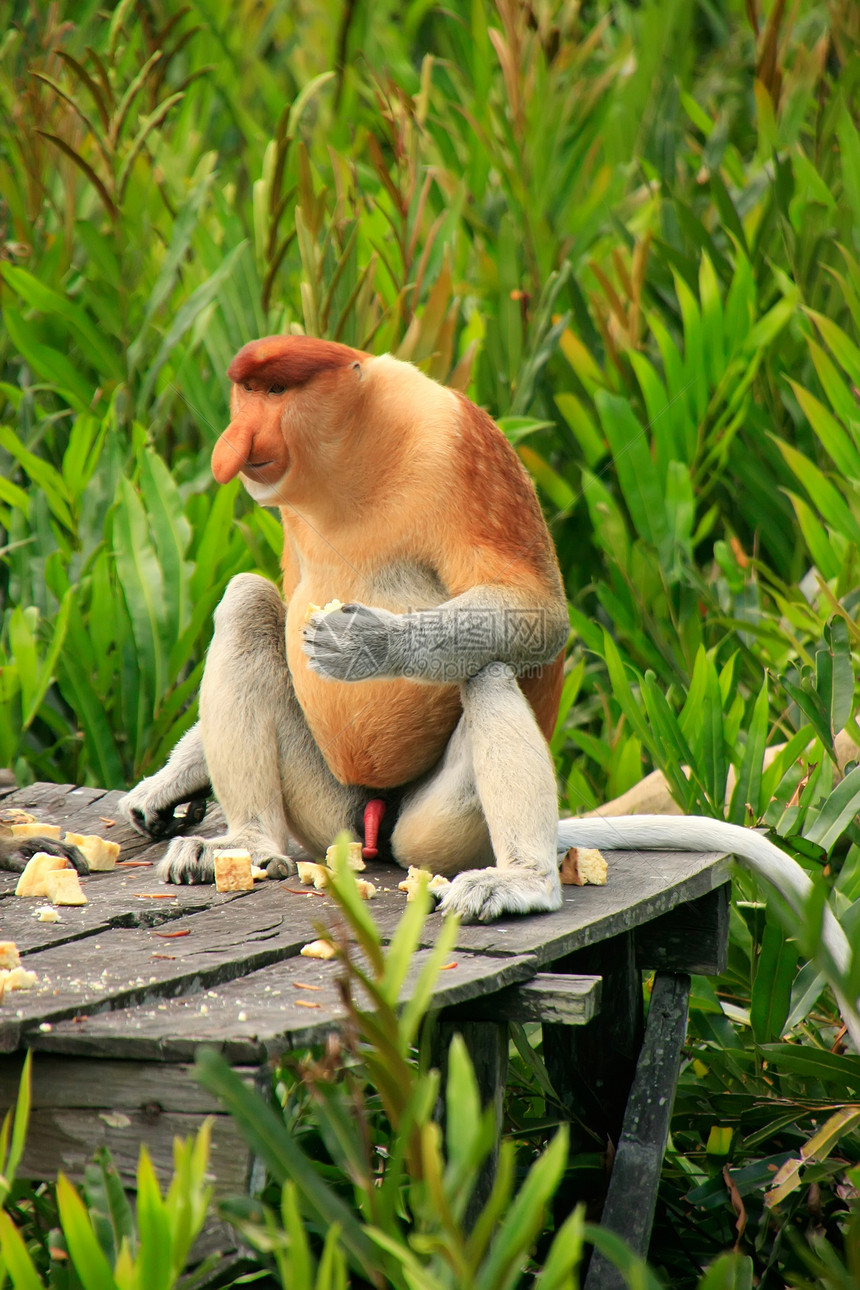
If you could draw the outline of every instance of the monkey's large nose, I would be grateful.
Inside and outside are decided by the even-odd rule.
[[[240,419],[232,423],[222,434],[217,441],[212,454],[211,465],[213,476],[219,484],[226,484],[249,464],[254,436],[252,426]]]

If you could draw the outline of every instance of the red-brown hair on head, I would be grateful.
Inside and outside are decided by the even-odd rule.
[[[299,335],[294,336],[276,335],[247,343],[237,354],[228,369],[227,376],[233,383],[254,382],[269,385],[280,385],[289,388],[303,385],[320,372],[344,368],[367,357],[363,352],[337,343]]]

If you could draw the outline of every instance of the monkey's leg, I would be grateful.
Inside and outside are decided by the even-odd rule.
[[[172,836],[198,824],[205,814],[206,801],[212,790],[203,747],[202,733],[198,721],[177,743],[164,767],[154,775],[146,778],[119,801],[118,808],[138,832],[155,839]],[[186,813],[176,814],[176,807],[188,803]]]
[[[557,860],[557,793],[554,771],[546,744],[510,667],[493,663],[463,685],[464,715],[439,771],[406,801],[392,838],[393,853],[401,863],[420,865],[441,873],[458,872],[440,905],[442,913],[457,913],[465,922],[488,921],[507,913],[524,913],[557,909],[562,903]]]
[[[464,715],[453,732],[440,764],[404,797],[391,838],[391,850],[398,863],[405,868],[413,865],[449,877],[464,870],[493,864],[493,848],[475,781],[471,738]]]
[[[214,852],[224,848],[248,849],[255,864],[269,867],[271,875],[281,877],[296,870],[288,854],[291,835],[317,855],[357,817],[363,797],[360,789],[345,788],[334,779],[308,729],[291,682],[285,651],[285,606],[276,587],[258,575],[242,574],[232,579],[215,614],[215,631],[208,653],[200,694],[200,728],[205,758],[214,791],[227,819],[227,834],[219,838],[186,837],[173,840],[158,872],[167,882],[210,882],[214,874]]]

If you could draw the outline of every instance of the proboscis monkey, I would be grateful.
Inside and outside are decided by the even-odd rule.
[[[206,798],[213,790],[228,820],[224,838],[175,836],[159,871],[168,882],[211,881],[215,848],[243,846],[275,876],[292,872],[291,839],[318,856],[344,827],[360,835],[365,817],[375,824],[385,803],[383,848],[398,862],[453,877],[440,908],[472,921],[560,907],[557,849],[569,846],[732,850],[798,904],[810,884],[801,867],[755,833],[711,820],[655,817],[558,821],[555,777],[546,742],[556,722],[568,625],[566,601],[552,542],[528,476],[498,426],[464,396],[434,382],[409,363],[302,336],[276,336],[246,344],[230,365],[231,421],[212,452],[213,475],[222,485],[238,475],[256,503],[280,508],[284,531],[283,597],[268,580],[246,573],[233,578],[218,609],[201,688],[199,722],[180,740],[164,768],[131,791],[121,806],[133,825],[153,838],[178,834],[201,819]],[[849,950],[838,923],[827,921],[830,950],[843,965]],[[343,604],[326,612],[310,608],[335,600]]]
[[[213,789],[229,822],[226,838],[175,837],[161,865],[162,877],[177,882],[212,880],[215,848],[243,846],[273,873],[291,873],[290,838],[318,856],[344,827],[360,834],[367,802],[386,802],[382,846],[399,862],[454,876],[443,907],[471,919],[489,919],[504,912],[554,909],[562,902],[556,862],[557,794],[546,741],[556,720],[568,623],[566,601],[554,549],[529,478],[498,427],[467,398],[426,378],[412,365],[311,338],[278,336],[247,344],[231,363],[231,422],[213,450],[212,471],[221,484],[238,474],[257,503],[280,507],[284,527],[283,594],[261,576],[234,577],[219,607],[200,692],[200,721],[178,744],[164,769],[135,787],[121,808],[149,836],[168,836],[201,818],[203,798]],[[334,600],[344,607],[327,613],[308,609]],[[188,801],[190,816],[176,817],[175,807]]]

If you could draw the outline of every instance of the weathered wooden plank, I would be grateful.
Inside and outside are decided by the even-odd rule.
[[[274,884],[268,892],[251,892],[225,909],[211,909],[174,921],[166,931],[188,933],[174,939],[159,936],[159,929],[118,928],[65,945],[44,949],[28,956],[27,965],[39,974],[38,986],[31,991],[14,991],[0,1014],[0,1051],[13,1051],[19,1044],[23,1029],[54,1022],[66,1017],[113,1009],[133,1001],[189,993],[238,976],[293,954],[313,936],[313,922],[304,897],[293,897]]]
[[[95,833],[121,845],[121,860],[147,860],[155,863],[165,854],[168,841],[152,842],[135,831],[118,813],[118,802],[123,795],[122,791],[36,784],[19,790],[3,801],[3,809],[15,807],[35,813],[41,822],[60,825],[64,830],[86,834]],[[224,819],[219,807],[214,803],[209,806],[205,819],[194,830],[204,836],[213,836],[224,829]],[[17,880],[14,875],[0,874],[0,897],[12,895]],[[105,821],[115,820],[113,826]]]
[[[130,869],[120,868],[108,873],[94,873],[81,879],[82,887],[88,903],[83,906],[64,906],[57,909],[61,920],[55,924],[38,922],[35,912],[46,904],[45,898],[14,898],[0,903],[0,926],[4,939],[13,939],[22,955],[31,955],[40,950],[100,934],[114,927],[157,927],[183,916],[223,906],[240,897],[242,893],[217,893],[212,886],[167,886],[156,879],[152,869]]]
[[[83,787],[72,784],[56,784],[40,782],[16,790],[4,800],[4,808],[16,807],[34,813],[38,819],[51,823],[61,823],[83,808],[104,797],[107,791],[101,788]]]
[[[553,1023],[563,1025],[584,1025],[596,1015],[600,1007],[602,980],[599,976],[577,976],[558,973],[538,973],[532,979],[446,1011],[445,1020],[453,1022],[460,1020],[492,1020],[523,1023],[532,1022]]]
[[[542,965],[552,963],[575,950],[639,927],[683,902],[696,899],[725,882],[730,858],[716,853],[662,852],[616,852],[607,852],[609,872],[606,886],[564,887],[564,908],[552,913],[507,918],[490,924],[464,926],[458,931],[457,949],[489,954],[535,954]],[[392,909],[386,906],[374,907],[374,915],[383,934],[390,934],[397,920]],[[437,915],[430,918],[425,929],[426,942],[434,940]]]
[[[726,970],[730,911],[731,883],[726,883],[691,902],[685,903],[636,929],[635,936],[637,963],[641,969],[680,972],[690,974],[717,975]]]
[[[605,887],[566,888],[564,908],[556,913],[508,919],[489,925],[460,928],[457,949],[493,954],[537,953],[542,964],[552,963],[573,950],[639,926],[686,902],[700,897],[725,882],[728,862],[725,856],[679,852],[609,852],[609,880]],[[90,806],[68,807],[67,802],[77,790],[69,786],[37,785],[12,795],[9,802],[31,810],[42,801],[46,819],[66,824],[76,831],[104,831],[98,815],[113,817],[120,793],[105,794]],[[374,902],[373,913],[383,935],[391,935],[403,912],[403,896],[395,890],[403,875],[399,866],[378,864],[371,867],[372,878],[381,888],[390,887],[385,899]],[[164,853],[167,843],[149,844],[124,823],[120,822],[104,835],[121,842],[124,857],[158,860]],[[189,888],[175,898],[192,909],[216,902],[212,887]],[[198,831],[210,835],[224,826],[218,807],[211,807]],[[51,943],[59,934],[30,930],[25,941],[25,947]],[[423,944],[433,943],[439,923],[435,916],[428,919]],[[15,880],[9,875],[0,875],[0,892],[13,889]],[[123,911],[115,909],[105,916],[107,923],[115,925]],[[133,904],[128,916],[139,918]],[[100,790],[82,790],[90,795]]]
[[[201,1042],[218,1049],[232,1063],[263,1062],[288,1050],[320,1042],[341,1024],[346,1013],[338,983],[343,974],[340,963],[295,957],[190,995],[169,999],[153,999],[115,1012],[95,1014],[79,1022],[63,1021],[54,1024],[50,1033],[29,1029],[24,1040],[36,1050],[175,1062],[189,1061]],[[536,963],[529,955],[504,959],[458,954],[456,965],[440,973],[434,993],[434,1007],[443,1007],[493,992],[534,975]],[[401,1003],[408,999],[431,951],[427,950],[415,954],[401,992]]]
[[[173,1142],[176,1135],[185,1137],[197,1132],[205,1116],[195,1113],[166,1112],[155,1114],[132,1110],[55,1109],[45,1108],[31,1114],[25,1152],[18,1175],[42,1180],[56,1177],[58,1170],[78,1179],[98,1148],[107,1146],[125,1186],[134,1187],[141,1143],[145,1143],[156,1171],[163,1183],[171,1177],[173,1169]],[[224,1114],[213,1117],[210,1168],[219,1194],[245,1191],[251,1164],[250,1153],[238,1129],[230,1117]]]
[[[690,981],[688,975],[659,973],[652,992],[647,1026],[614,1162],[606,1201],[601,1220],[603,1226],[623,1237],[636,1254],[647,1256],[660,1176],[677,1083],[682,1046],[685,1038]],[[586,1290],[621,1290],[628,1283],[611,1263],[595,1249],[585,1284]]]
[[[103,1111],[107,1108],[134,1109],[145,1115],[163,1111],[204,1114],[220,1112],[222,1108],[216,1097],[203,1088],[194,1075],[194,1067],[186,1063],[175,1063],[168,1068],[161,1064],[101,1058],[97,1060],[40,1053],[33,1061],[31,1072],[31,1105],[34,1110],[91,1109]],[[24,1054],[0,1057],[0,1118],[17,1099]],[[254,1082],[256,1066],[237,1070],[250,1083]]]

